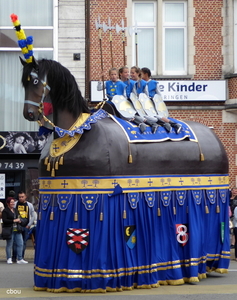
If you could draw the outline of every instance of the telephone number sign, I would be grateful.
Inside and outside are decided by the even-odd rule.
[[[3,169],[6,170],[17,170],[24,169],[25,164],[22,162],[0,162],[0,169],[3,170]]]

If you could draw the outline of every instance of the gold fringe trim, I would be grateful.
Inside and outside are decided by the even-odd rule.
[[[224,274],[228,273],[228,269],[217,268],[216,270],[215,268],[215,272],[222,274]]]
[[[46,157],[44,161],[44,164],[47,165],[48,165],[49,159],[49,157]]]
[[[59,160],[59,165],[63,165],[64,161],[64,159],[63,155],[62,155]]]
[[[50,171],[51,168],[50,163],[51,162],[48,162],[47,167],[47,169],[45,170]]]
[[[51,177],[55,177],[55,170],[56,169],[52,168],[51,173]]]

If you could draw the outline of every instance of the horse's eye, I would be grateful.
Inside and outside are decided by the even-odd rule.
[[[36,85],[38,84],[39,80],[37,78],[33,80],[33,84]]]

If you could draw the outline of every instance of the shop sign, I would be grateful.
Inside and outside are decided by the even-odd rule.
[[[186,80],[188,81],[159,81],[159,89],[161,94],[164,101],[222,101],[226,101],[227,97],[226,96],[226,80],[206,81],[192,81]]]
[[[182,81],[176,80],[177,81],[163,80],[157,80],[159,83],[159,90],[162,96],[162,97],[165,102],[170,101],[182,102],[185,101],[226,101],[227,99],[226,84],[226,80],[211,80],[213,81],[206,80],[200,81],[202,80],[196,81],[186,80]],[[91,81],[91,101],[103,101],[103,91],[97,91],[97,87],[98,81]]]

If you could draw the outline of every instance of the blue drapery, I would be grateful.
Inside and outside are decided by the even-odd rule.
[[[181,190],[116,194],[111,195],[105,194],[59,194],[42,194],[40,199],[39,218],[37,226],[35,265],[35,289],[57,292],[69,291],[94,292],[115,291],[124,289],[157,287],[161,284],[170,284],[175,285],[187,282],[194,282],[206,277],[206,271],[214,270],[221,273],[227,272],[230,257],[229,236],[229,221],[228,210],[229,194],[227,189],[220,189],[200,190]],[[79,253],[74,252],[67,244],[67,228],[80,229],[85,229],[89,231],[88,245]]]

